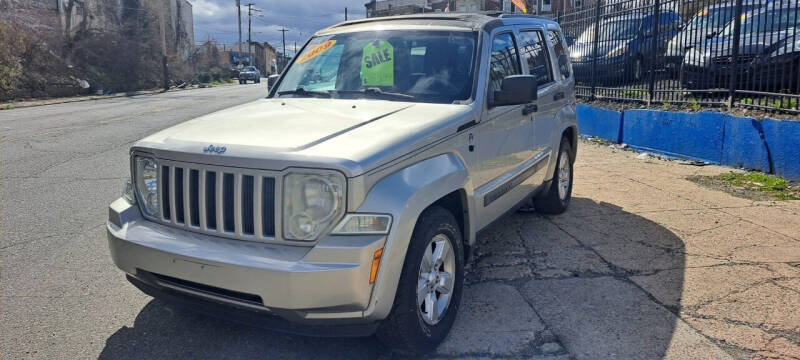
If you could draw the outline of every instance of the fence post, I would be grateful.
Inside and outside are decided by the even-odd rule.
[[[729,88],[728,108],[732,108],[734,106],[737,83],[736,64],[738,63],[739,49],[741,33],[741,18],[743,10],[743,0],[736,0],[734,23],[734,29],[730,69]]]
[[[596,78],[597,58],[599,42],[599,30],[600,32],[599,24],[601,16],[601,4],[602,0],[597,0],[596,4],[596,8],[594,28],[594,34],[592,55],[591,76],[591,92],[590,99],[595,101],[596,97]]]
[[[655,63],[657,60],[657,56],[659,40],[660,12],[660,0],[654,0],[654,7],[652,25],[652,35],[650,41],[650,50],[649,73],[648,96],[647,105],[650,106],[654,98],[655,82]]]

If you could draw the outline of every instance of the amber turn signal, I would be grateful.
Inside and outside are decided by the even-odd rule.
[[[376,251],[373,256],[372,265],[370,275],[369,284],[374,284],[376,280],[379,267],[381,259],[383,252],[383,248],[381,248]]]

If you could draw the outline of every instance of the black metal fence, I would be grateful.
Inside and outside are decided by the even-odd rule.
[[[570,56],[577,82],[576,91],[581,98],[684,104],[691,107],[705,105],[755,108],[794,113],[800,113],[800,24],[800,0],[602,0],[555,16],[570,43]]]

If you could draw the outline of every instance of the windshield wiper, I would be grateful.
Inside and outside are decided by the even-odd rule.
[[[373,97],[387,99],[410,100],[416,100],[415,96],[407,94],[392,92],[386,92],[376,87],[372,87],[359,90],[336,90],[335,92],[338,94],[350,94],[365,95],[369,95]]]
[[[330,93],[326,91],[313,91],[306,90],[302,87],[299,87],[294,90],[282,91],[277,93],[279,96],[288,95],[294,95],[315,96],[319,96],[328,98],[332,97]]]

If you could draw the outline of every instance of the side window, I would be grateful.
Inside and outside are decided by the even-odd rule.
[[[528,66],[529,74],[536,77],[537,83],[540,87],[548,84],[554,81],[551,68],[551,63],[545,41],[541,31],[524,31],[520,33],[520,47],[522,55]]]
[[[566,48],[562,40],[561,34],[557,31],[553,30],[549,30],[548,34],[550,41],[553,45],[554,53],[556,61],[557,62],[562,79],[568,79],[571,75],[569,60],[569,56],[567,52]]]
[[[497,35],[493,38],[490,68],[490,78],[489,91],[500,91],[503,79],[508,76],[521,74],[519,59],[516,49],[513,37],[511,33],[505,33]]]

